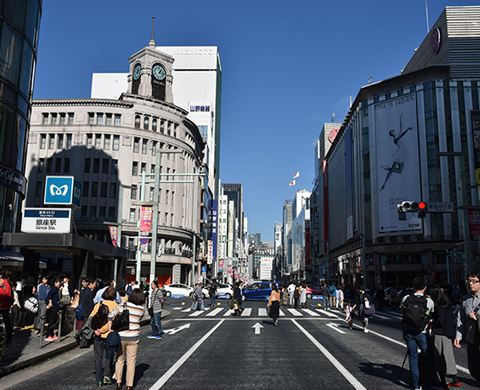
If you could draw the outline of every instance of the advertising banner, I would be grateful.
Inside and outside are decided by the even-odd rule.
[[[153,209],[152,207],[142,206],[141,211],[141,216],[140,231],[145,232],[151,232],[152,222],[152,217]]]
[[[117,241],[117,227],[115,226],[109,226],[109,228],[112,244],[114,246],[118,246]]]
[[[207,264],[212,264],[213,260],[213,244],[212,240],[208,240],[207,260]]]
[[[480,211],[470,210],[469,211],[469,217],[470,231],[471,235],[475,236],[479,236],[480,234]]]
[[[480,111],[471,111],[472,123],[472,130],[474,141],[474,156],[475,172],[475,176],[476,184],[480,186]]]
[[[219,272],[223,271],[224,265],[223,266],[224,262],[224,260],[223,259],[219,259],[218,264],[218,270]]]
[[[421,201],[420,183],[416,105],[416,99],[414,94],[404,96],[385,101],[375,105],[375,124],[376,160],[378,203],[378,234],[403,231],[414,232],[422,232],[421,221],[414,213],[408,214],[405,221],[398,220],[397,204],[403,201]]]

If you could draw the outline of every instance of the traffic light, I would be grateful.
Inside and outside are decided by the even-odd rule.
[[[423,219],[426,215],[427,211],[427,206],[425,202],[405,201],[397,205],[397,211],[398,209],[399,216],[404,213],[411,212],[418,212],[418,217]]]
[[[426,216],[427,210],[427,206],[425,202],[419,202],[418,205],[418,218],[425,218]]]

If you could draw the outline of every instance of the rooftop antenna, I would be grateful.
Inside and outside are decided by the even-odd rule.
[[[430,30],[429,28],[429,24],[428,9],[428,4],[427,0],[425,0],[426,11],[426,15],[427,31],[427,35],[429,31]]]
[[[335,114],[333,111],[332,116],[332,123],[336,122],[335,121]]]
[[[368,76],[367,79],[369,84],[372,84],[373,78],[372,76]]]
[[[149,43],[149,46],[152,47],[156,47],[156,43],[154,39],[154,27],[155,17],[152,17],[152,30],[151,39]]]

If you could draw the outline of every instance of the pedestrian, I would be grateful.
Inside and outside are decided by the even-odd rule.
[[[302,308],[306,308],[306,287],[305,283],[301,283],[303,284],[300,287],[300,291],[299,289],[300,295],[300,304]]]
[[[133,288],[133,286],[135,282],[128,282],[126,289],[126,294],[127,296],[130,295],[131,292]]]
[[[49,291],[45,300],[46,304],[48,326],[46,332],[46,336],[45,341],[51,342],[59,338],[54,333],[54,329],[57,322],[57,318],[60,307],[60,289],[59,291],[60,283],[60,279],[56,276],[51,282],[51,287]]]
[[[322,298],[324,306],[325,309],[328,310],[330,309],[329,298],[329,291],[327,283],[325,282],[322,287]]]
[[[116,388],[120,389],[122,385],[122,381],[125,362],[127,367],[126,372],[126,390],[133,390],[136,360],[138,349],[140,333],[140,322],[144,314],[144,310],[145,296],[140,289],[133,289],[129,296],[126,304],[117,306],[108,316],[108,323],[109,331],[112,332],[112,323],[116,316],[123,313],[124,307],[129,311],[129,330],[118,332],[121,340],[122,349],[117,352],[117,361],[115,367],[115,371],[113,378],[116,382]]]
[[[10,343],[12,339],[13,329],[10,320],[10,315],[9,311],[12,304],[12,293],[11,286],[6,276],[5,272],[0,268],[0,314],[2,315],[4,323],[6,330],[7,336],[5,340],[6,343]]]
[[[241,282],[237,282],[235,285],[233,292],[232,304],[231,304],[234,311],[233,315],[235,316],[239,316],[242,314],[241,303],[243,299],[242,297],[242,293],[240,288],[241,284]]]
[[[278,290],[276,283],[272,283],[272,290],[268,303],[268,307],[270,307],[270,310],[269,315],[272,319],[275,326],[277,326],[278,322],[280,305],[280,293]]]
[[[96,304],[102,301],[103,292],[108,288],[111,287],[115,287],[114,282],[112,279],[106,279],[104,283],[104,286],[102,287],[97,291],[93,301],[95,305]],[[118,292],[117,290],[115,300],[117,304],[121,304],[122,302],[121,298]]]
[[[397,306],[398,300],[398,293],[395,287],[392,287],[389,293],[390,303],[391,307],[393,308]]]
[[[285,283],[282,287],[282,293],[281,291],[282,299],[282,304],[285,306],[287,306],[289,301],[289,293],[287,289],[287,285]]]
[[[37,289],[38,311],[34,322],[34,328],[36,329],[35,334],[39,334],[41,329],[42,323],[45,319],[46,313],[47,312],[46,305],[46,298],[48,293],[50,289],[49,276],[47,275],[43,275],[41,282],[38,286]]]
[[[126,302],[127,302],[128,298],[124,287],[121,287],[117,289],[117,291],[120,296],[122,302],[121,302],[122,304]]]
[[[198,283],[195,283],[193,293],[191,295],[192,302],[190,310],[193,311],[193,308],[196,307],[196,303],[197,299],[196,292],[198,287]]]
[[[339,286],[336,291],[336,307],[338,309],[340,307],[342,311],[344,308],[344,294],[343,290],[341,286]]]
[[[357,305],[359,309],[359,313],[363,328],[364,333],[368,333],[369,318],[370,316],[365,313],[365,309],[370,307],[370,300],[371,298],[369,293],[365,291],[364,287],[360,287],[359,292],[360,292],[359,297],[359,301],[358,299]]]
[[[295,284],[294,297],[294,308],[296,309],[298,306],[299,301],[300,297],[300,293],[299,289],[300,287],[296,285]]]
[[[215,302],[215,297],[217,289],[216,283],[212,282],[209,287],[209,291],[210,301],[210,306],[214,307],[216,303]]]
[[[94,307],[94,302],[93,302],[95,295],[96,280],[88,279],[87,284],[87,288],[81,293],[85,294],[80,296],[80,301],[82,304],[82,320],[84,324],[86,320],[89,317]]]
[[[353,320],[355,315],[355,311],[356,305],[352,305],[352,301],[350,300],[349,300],[346,307],[345,312],[346,310],[346,320],[348,324],[350,330],[354,329],[353,328]]]
[[[16,283],[13,283],[11,287],[13,301],[11,306],[10,309],[10,321],[13,328],[14,329],[15,329],[19,328],[20,320],[21,312],[20,314],[21,309],[21,305],[19,299],[19,295],[15,288],[17,287]]]
[[[290,306],[294,306],[294,292],[296,288],[295,284],[292,282],[290,282],[290,283],[287,289],[288,289],[289,303]]]
[[[197,310],[198,305],[200,304],[200,310],[205,310],[203,299],[203,293],[202,289],[203,285],[202,283],[198,283],[194,292],[195,302],[194,301],[193,311]]]
[[[383,311],[383,306],[385,298],[385,293],[383,288],[380,284],[376,291],[375,296],[376,309],[377,308],[379,309],[377,310]]]
[[[60,290],[60,306],[64,308],[69,305],[70,305],[72,300],[73,300],[74,294],[74,289],[72,285],[70,283],[70,278],[68,275],[64,275],[63,280],[61,283],[59,290]]]
[[[336,288],[333,282],[331,282],[331,284],[329,288],[329,292],[330,306],[332,308],[336,307]]]
[[[429,294],[434,303],[434,310],[431,325],[431,330],[435,352],[434,354],[436,370],[440,378],[441,384],[445,390],[449,387],[460,387],[461,385],[457,377],[457,370],[453,350],[452,341],[455,336],[455,328],[452,303],[448,297],[438,285],[429,288]],[[451,382],[447,386],[446,376],[451,377]]]
[[[422,356],[426,356],[428,347],[427,342],[426,333],[430,318],[434,310],[434,303],[430,298],[425,296],[426,285],[423,277],[416,277],[413,282],[414,293],[410,295],[406,295],[401,302],[400,308],[403,314],[403,336],[406,342],[410,368],[412,379],[414,389],[420,389],[419,378],[420,378],[418,349],[420,349]]]
[[[160,340],[162,335],[161,316],[164,303],[164,296],[159,286],[157,281],[152,281],[151,286],[153,291],[151,295],[150,300],[149,312],[151,316],[151,320],[152,334],[146,337],[153,339]]]
[[[480,322],[480,270],[476,270],[468,274],[467,281],[467,286],[470,290],[470,294],[467,294],[463,299],[462,305],[457,315],[456,332],[456,337],[454,343],[455,347],[461,348],[460,342],[464,338],[467,344],[468,367],[471,375],[480,383],[480,334],[479,330]]]
[[[118,305],[114,300],[117,292],[114,287],[108,287],[102,295],[102,301],[95,305],[90,315],[92,318],[92,327],[95,331],[94,342],[95,368],[96,383],[98,387],[113,384],[112,376],[113,370],[113,356],[107,359],[106,354],[106,340],[109,334],[108,319],[108,314],[114,310]],[[102,305],[106,305],[107,309],[103,309]]]

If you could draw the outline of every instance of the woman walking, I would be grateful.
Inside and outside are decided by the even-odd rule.
[[[369,319],[370,316],[365,314],[365,308],[370,307],[370,295],[365,290],[362,286],[359,290],[359,292],[360,292],[358,305],[359,309],[360,318],[363,325],[363,329],[364,333],[368,333],[368,329]]]
[[[109,385],[113,383],[112,379],[112,374],[113,368],[112,364],[113,356],[108,359],[106,357],[106,340],[109,334],[109,330],[107,318],[107,314],[111,312],[119,305],[114,301],[117,293],[115,288],[109,287],[102,294],[103,301],[96,304],[90,316],[92,319],[92,326],[95,330],[94,343],[95,367],[96,382],[98,387],[102,387],[104,385]],[[106,312],[103,312],[104,308],[101,308],[102,305],[106,305],[108,309]]]
[[[435,305],[431,326],[433,341],[435,348],[435,362],[436,370],[440,378],[441,384],[444,389],[451,387],[460,387],[461,384],[457,377],[457,371],[456,364],[453,352],[452,341],[455,336],[455,326],[453,314],[453,309],[451,301],[439,286],[435,285],[429,289],[430,296]],[[447,384],[446,380],[446,376],[451,377],[452,381]]]
[[[116,381],[116,388],[121,390],[124,366],[126,361],[127,368],[126,373],[126,390],[133,390],[136,360],[138,348],[140,332],[140,321],[144,314],[144,310],[145,296],[141,290],[136,288],[129,294],[127,303],[117,306],[108,316],[108,324],[109,332],[113,331],[112,326],[114,318],[125,310],[129,310],[129,329],[124,331],[119,332],[122,348],[118,352],[117,362],[115,366],[115,373],[113,377]]]
[[[60,300],[60,292],[59,288],[60,284],[60,279],[57,277],[52,280],[51,287],[45,299],[47,312],[46,316],[48,323],[48,328],[47,328],[45,341],[51,342],[59,338],[54,333],[54,328],[57,322],[57,317],[60,306],[59,304]]]
[[[302,283],[300,293],[300,302],[301,308],[306,308],[306,284],[304,283]]]
[[[268,306],[270,307],[270,316],[273,320],[275,326],[277,326],[278,322],[279,315],[280,301],[280,293],[278,290],[276,283],[272,283],[272,290],[271,294],[269,298]]]

